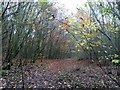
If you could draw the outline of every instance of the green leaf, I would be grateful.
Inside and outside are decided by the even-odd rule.
[[[68,21],[71,23],[75,21],[71,18],[68,18]]]
[[[50,20],[54,19],[53,18],[52,15],[49,19]]]
[[[116,64],[120,63],[120,60],[116,59],[113,59],[112,62]]]
[[[115,55],[114,53],[114,58],[116,58],[120,56],[116,54]]]

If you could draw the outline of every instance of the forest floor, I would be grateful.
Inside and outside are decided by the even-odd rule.
[[[12,88],[10,87],[15,88],[13,87],[21,88],[23,85],[24,84],[24,88],[54,88],[58,89],[63,88],[78,88],[82,90],[84,89],[82,88],[99,88],[99,90],[110,90],[107,88],[114,88],[114,90],[118,90],[118,86],[117,85],[110,77],[114,78],[116,81],[120,81],[120,77],[117,76],[117,70],[115,66],[102,66],[102,69],[99,66],[95,63],[90,62],[90,60],[85,60],[67,59],[62,60],[56,59],[52,60],[44,60],[41,64],[40,60],[38,60],[33,64],[31,64],[25,65],[22,71],[23,71],[23,78],[20,71],[17,68],[13,67],[12,70],[8,71],[8,75],[3,78],[1,78],[3,85],[3,87]],[[104,69],[106,73],[103,72],[103,68]],[[23,82],[22,78],[24,79],[24,83]],[[84,90],[89,90],[87,89],[86,89]]]

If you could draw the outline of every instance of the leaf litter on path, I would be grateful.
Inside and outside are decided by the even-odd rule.
[[[75,59],[69,59],[59,60],[55,59],[57,60],[45,60],[41,66],[41,62],[37,61],[37,62],[31,65],[24,66],[24,87],[29,88],[35,87],[36,88],[70,88],[74,87],[75,88],[86,88],[104,87],[115,88],[118,86],[107,76],[106,76],[98,66],[93,64],[93,65],[87,60],[83,60],[79,61]],[[8,76],[4,77],[4,80],[6,81],[3,82],[4,86],[2,87],[18,87],[16,88],[22,87],[22,80],[21,75],[13,74],[12,76]],[[115,72],[114,70],[113,72]],[[11,71],[10,73],[12,73]],[[109,68],[110,70],[110,67]]]

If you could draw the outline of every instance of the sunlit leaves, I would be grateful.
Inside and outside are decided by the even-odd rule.
[[[85,42],[81,43],[82,47],[85,43],[83,43]]]
[[[99,41],[93,43],[96,45],[97,47],[97,45],[101,45],[102,43]]]
[[[81,45],[80,47],[81,43],[80,45],[79,43],[74,46],[78,49],[80,49]]]
[[[120,66],[120,60],[118,59],[113,59],[112,62],[113,63],[116,65]]]
[[[48,19],[51,20],[53,19],[53,16],[52,16]]]
[[[76,31],[73,32],[76,34],[78,34],[78,32]]]
[[[116,64],[120,63],[120,60],[116,59],[113,59],[112,62]]]
[[[80,43],[82,46],[86,44],[87,42],[88,41],[84,40]]]
[[[75,21],[71,18],[68,18],[68,20],[71,24],[72,23]]]
[[[115,57],[113,58],[118,58],[120,56],[116,54],[112,55]]]

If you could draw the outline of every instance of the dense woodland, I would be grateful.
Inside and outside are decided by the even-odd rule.
[[[67,60],[65,59],[71,59],[71,62],[76,61],[77,67],[75,70],[78,72],[82,72],[83,68],[85,70],[85,66],[80,70],[81,64],[78,62],[89,62],[89,65],[99,67],[105,75],[109,77],[112,84],[107,83],[103,86],[99,84],[92,83],[92,86],[81,84],[81,81],[68,81],[72,84],[67,84],[64,86],[57,87],[58,85],[51,84],[51,88],[92,88],[100,87],[109,88],[117,88],[114,90],[119,90],[120,88],[120,29],[120,2],[117,1],[111,2],[106,1],[106,2],[100,0],[96,2],[92,2],[89,0],[85,3],[84,8],[77,6],[77,13],[75,14],[66,15],[64,7],[60,7],[56,6],[57,2],[51,2],[42,0],[38,0],[38,2],[1,2],[0,15],[1,15],[0,20],[0,37],[1,41],[0,46],[1,46],[0,51],[0,55],[2,62],[0,73],[0,77],[1,77],[0,81],[3,83],[1,87],[8,88],[49,88],[48,83],[49,85],[49,80],[43,80],[44,85],[31,84],[27,86],[25,78],[27,69],[33,70],[34,66],[37,64],[41,73],[44,67],[45,68],[44,62],[52,62],[56,61],[60,67],[64,66],[64,64]],[[62,80],[66,80],[64,82],[68,83],[65,76],[65,78],[59,75],[60,77],[55,78],[56,82],[61,82],[63,86]],[[73,68],[71,64],[70,65],[66,63],[67,67],[71,67],[70,69],[72,73]],[[73,77],[72,75],[68,75],[66,70],[64,73],[67,76]],[[86,75],[89,76],[89,71],[85,71]],[[35,75],[35,71],[28,71],[31,72]],[[99,69],[96,73],[100,73]],[[49,72],[44,74],[49,75]],[[106,82],[105,79],[103,79],[103,82]],[[75,75],[75,73],[74,72],[71,74]],[[39,79],[44,77],[40,76]],[[18,81],[22,81],[19,84]],[[63,62],[59,64],[58,62]],[[103,90],[108,90],[107,88]],[[88,80],[86,83],[90,81]],[[77,74],[80,75],[82,74]]]

